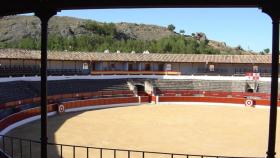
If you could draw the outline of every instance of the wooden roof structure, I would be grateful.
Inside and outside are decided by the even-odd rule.
[[[51,60],[89,61],[105,61],[128,62],[156,62],[179,63],[203,63],[207,62],[212,63],[218,63],[245,64],[249,63],[264,64],[271,64],[271,55],[218,55],[196,54],[167,54],[153,53],[147,54],[137,53],[133,54],[129,53],[109,53],[87,52],[76,52],[54,51],[49,51],[48,54],[48,59]],[[40,60],[41,56],[40,51],[31,50],[15,49],[0,49],[0,59],[26,59]]]
[[[42,8],[47,8],[52,9],[56,11],[64,10],[81,9],[93,9],[116,8],[193,8],[197,7],[204,8],[216,7],[221,8],[231,8],[235,7],[242,8],[256,8],[261,7],[262,0],[141,0],[137,1],[127,0],[103,0],[105,1],[97,0],[3,0],[0,6],[0,15],[4,16],[5,15],[10,15],[22,13],[29,13],[38,11]]]

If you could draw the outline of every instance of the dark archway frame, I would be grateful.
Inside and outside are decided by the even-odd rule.
[[[276,127],[277,115],[278,78],[279,52],[279,18],[280,20],[279,4],[278,0],[140,0],[136,1],[126,0],[108,0],[104,1],[90,0],[17,0],[9,0],[7,1],[3,1],[0,7],[0,16],[13,15],[23,13],[35,13],[36,16],[40,18],[41,22],[41,142],[41,158],[47,158],[47,140],[48,142],[47,133],[47,41],[48,31],[47,31],[49,19],[59,11],[64,10],[85,9],[130,8],[260,8],[262,11],[270,16],[272,20],[272,65],[271,86],[269,132],[267,158],[275,158]]]

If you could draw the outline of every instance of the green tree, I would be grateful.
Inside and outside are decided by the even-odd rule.
[[[267,48],[262,51],[265,51],[263,52],[267,54],[271,51],[269,50],[271,49]]]
[[[39,44],[38,43],[36,40],[37,39],[33,39],[29,37],[25,38],[23,38],[18,44],[17,46],[15,45],[14,47],[18,47],[24,49],[38,49]]]
[[[101,35],[105,35],[105,36],[109,35],[114,36],[116,33],[116,28],[115,24],[111,23],[107,24],[109,23],[100,23],[93,21],[89,21],[91,20],[87,21],[82,25],[80,26],[82,27],[93,32],[94,33]]]
[[[185,30],[180,30],[180,32],[179,30],[180,34],[184,35],[185,34]]]
[[[265,55],[269,53],[271,51],[269,50],[271,49],[267,48],[260,52],[261,55]]]
[[[173,31],[175,30],[175,26],[173,24],[169,24],[171,25],[168,25],[167,29],[168,27],[168,30]]]

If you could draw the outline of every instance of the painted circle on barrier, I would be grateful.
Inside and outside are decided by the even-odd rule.
[[[63,104],[60,104],[58,107],[58,112],[60,113],[64,113],[65,112],[65,108]]]
[[[245,102],[245,106],[253,106],[254,104],[253,100],[249,99],[248,98]]]

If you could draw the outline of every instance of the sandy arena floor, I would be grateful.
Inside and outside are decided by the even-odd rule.
[[[162,105],[147,105],[143,106],[124,107],[65,114],[49,118],[49,142],[55,142],[59,143],[112,148],[130,149],[167,152],[195,154],[220,155],[233,156],[256,156],[260,157],[266,155],[268,132],[268,109],[261,109],[241,107],[206,106]],[[20,127],[8,133],[8,135],[39,140],[40,134],[40,122],[36,121]],[[61,149],[53,147],[49,157],[58,157]],[[72,157],[72,150],[64,147],[63,152],[64,157]],[[76,157],[86,157],[84,149],[76,149]],[[103,152],[104,158],[112,158],[112,151]],[[280,153],[280,140],[278,138],[276,149],[279,156]],[[99,154],[98,150],[91,150],[89,153],[94,155]],[[280,134],[280,120],[278,116],[278,128],[277,133]],[[119,151],[120,158],[126,158],[128,157]],[[134,152],[132,157],[137,158],[142,156]],[[34,154],[37,155],[35,150],[38,145],[33,145]],[[27,143],[24,148],[28,147]]]

